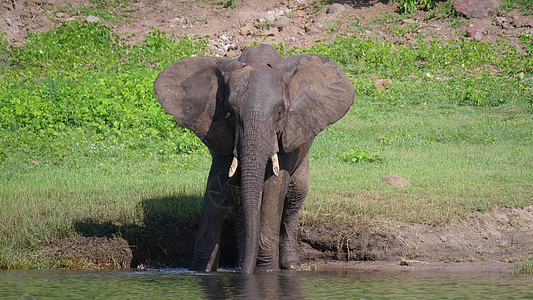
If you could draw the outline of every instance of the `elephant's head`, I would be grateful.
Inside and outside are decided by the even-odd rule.
[[[354,90],[347,78],[338,66],[327,57],[311,54],[303,54],[282,58],[273,46],[261,45],[246,48],[238,59],[232,60],[215,57],[192,57],[174,63],[161,72],[154,84],[154,90],[160,103],[166,111],[174,116],[177,123],[191,130],[217,155],[235,156],[232,164],[227,166],[228,176],[232,177],[239,161],[241,180],[241,198],[243,205],[245,240],[242,273],[250,273],[254,269],[257,253],[262,192],[267,162],[272,161],[272,173],[278,175],[278,154],[289,153],[304,145],[310,145],[316,135],[329,125],[340,119],[348,110],[354,99]]]

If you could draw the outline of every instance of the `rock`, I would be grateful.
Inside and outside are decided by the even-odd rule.
[[[516,17],[517,16],[513,17],[512,23],[516,28],[520,28],[524,27],[524,21],[523,23],[522,19],[518,18]]]
[[[522,25],[519,20],[518,24],[517,22],[516,24],[513,19],[512,23],[508,18],[499,16],[497,17],[495,17],[493,22],[492,24],[500,27],[503,29],[512,29],[516,27],[520,28]]]
[[[231,59],[236,58],[240,53],[237,51],[228,51],[226,54],[227,57]]]
[[[501,27],[503,28],[501,29],[511,29],[515,28],[514,24],[508,23],[510,22],[507,22],[503,23]]]
[[[187,24],[188,22],[189,21],[185,18],[181,17],[176,17],[178,18],[175,18],[169,21],[169,22],[179,24]]]
[[[292,19],[289,18],[285,16],[281,16],[278,20],[274,22],[273,26],[279,29],[282,29],[292,23]]]
[[[494,18],[494,20],[493,24],[497,26],[502,27],[504,23],[508,22],[506,17],[498,16]]]
[[[245,36],[251,35],[255,35],[256,31],[256,30],[255,26],[251,23],[249,23],[244,26],[240,28],[240,35]]]
[[[391,79],[380,79],[375,82],[376,87],[376,91],[380,92],[381,91],[390,89],[392,87],[392,83],[393,83]]]
[[[279,32],[278,28],[275,27],[271,28],[262,34],[265,36],[275,36],[279,34]]]
[[[342,12],[345,11],[345,8],[343,4],[338,3],[334,3],[334,4],[329,5],[327,9],[326,14],[337,14]]]
[[[86,21],[89,23],[98,23],[100,22],[100,18],[95,16],[90,15],[86,17]]]
[[[66,13],[61,12],[57,12],[56,15],[57,18],[62,18],[66,17]]]
[[[485,33],[487,32],[485,28],[486,27],[484,27],[480,25],[470,25],[467,30],[467,35],[477,41],[480,41]]]
[[[416,20],[409,18],[405,19],[404,20],[403,18],[402,23],[407,24],[417,24],[418,22]]]
[[[281,7],[277,7],[262,14],[262,18],[259,21],[268,20],[272,21],[280,17],[284,14],[290,11],[288,8]]]
[[[533,27],[533,19],[522,16],[519,16],[517,15],[512,17],[512,21],[511,22],[515,27],[520,28],[529,27]]]
[[[391,175],[384,177],[381,181],[389,185],[394,186],[403,186],[410,185],[410,184],[408,180],[398,175]]]
[[[455,0],[453,3],[453,8],[458,12],[468,17],[483,18],[487,17],[495,11],[499,6],[496,0]]]

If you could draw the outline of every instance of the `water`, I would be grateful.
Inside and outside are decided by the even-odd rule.
[[[470,272],[456,273],[446,272],[361,272],[287,272],[271,274],[243,275],[226,272],[210,274],[199,274],[180,269],[163,269],[144,271],[112,272],[31,271],[9,270],[0,271],[0,299],[47,299],[51,298],[64,299],[120,299],[161,298],[184,299],[377,299],[513,299],[533,299],[533,276],[496,273]]]

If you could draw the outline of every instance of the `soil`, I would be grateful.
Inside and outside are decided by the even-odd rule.
[[[128,43],[141,42],[146,35],[156,28],[169,35],[210,35],[210,49],[217,55],[236,57],[250,43],[284,44],[285,49],[309,47],[316,43],[343,34],[377,37],[397,43],[417,43],[417,36],[453,40],[464,36],[483,42],[507,41],[521,51],[517,36],[526,33],[533,34],[533,17],[530,12],[514,11],[500,11],[481,19],[460,17],[451,21],[443,17],[432,17],[433,12],[420,10],[407,17],[398,16],[396,6],[383,0],[339,0],[318,8],[309,0],[247,0],[233,8],[217,4],[213,1],[136,0],[128,2],[127,7],[116,11],[126,17],[125,21],[111,23],[93,18],[87,20],[104,23],[109,26]],[[508,271],[512,262],[523,260],[533,252],[533,205],[523,208],[495,208],[490,213],[476,213],[463,220],[439,225],[416,224],[394,221],[377,221],[364,227],[350,228],[340,224],[303,224],[299,232],[302,269],[326,270],[335,269],[390,270],[401,268],[486,270]],[[41,250],[38,254],[58,261],[58,266],[69,267],[80,265],[103,268],[181,267],[190,264],[197,225],[193,222],[181,224],[170,221],[161,221],[142,227],[125,227],[114,224],[79,224],[77,231],[82,235],[65,239]],[[76,8],[95,3],[90,0],[0,0],[0,30],[11,45],[20,45],[32,34],[47,31],[69,20],[86,20],[89,16],[72,14]],[[232,227],[228,221],[223,236],[221,264],[229,266],[235,263]]]
[[[533,205],[522,208],[496,208],[490,212],[472,214],[464,220],[437,225],[408,223],[396,221],[383,221],[361,227],[347,227],[342,224],[307,224],[299,227],[301,270],[362,270],[389,271],[409,269],[414,270],[450,270],[510,272],[514,262],[524,261],[533,250]],[[128,267],[137,268],[188,267],[191,261],[197,227],[196,222],[178,223],[171,221],[161,221],[142,227],[123,226],[111,224],[82,223],[76,224],[76,230],[82,235],[61,240],[56,244],[44,248],[39,254],[57,261],[56,267],[74,268],[79,267],[109,269]],[[236,265],[236,249],[232,221],[227,221],[223,232],[221,250],[221,266],[232,268]]]

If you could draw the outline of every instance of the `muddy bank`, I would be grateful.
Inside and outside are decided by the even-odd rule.
[[[409,267],[420,269],[465,268],[475,270],[509,270],[509,263],[524,260],[533,250],[533,205],[522,208],[499,208],[487,213],[476,213],[463,220],[441,225],[411,224],[395,221],[389,221],[359,228],[350,228],[340,224],[307,224],[300,227],[299,234],[302,269],[310,270],[357,269],[395,269]],[[178,223],[171,221],[163,221],[146,227],[134,226],[121,226],[110,224],[90,224],[82,221],[76,226],[80,236],[61,240],[56,244],[42,249],[39,254],[57,261],[57,267],[85,266],[91,268],[141,268],[188,267],[191,260],[197,226],[194,222]],[[222,240],[221,266],[234,267],[236,263],[236,255],[235,238],[232,223],[228,221],[225,225]]]

